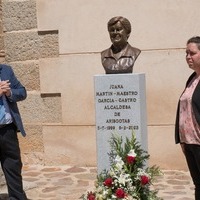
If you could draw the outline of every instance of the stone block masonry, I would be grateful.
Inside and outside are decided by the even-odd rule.
[[[17,1],[13,0],[14,1],[2,1],[3,15],[3,19],[4,31],[8,32],[11,31],[25,30],[36,29],[37,27],[36,5],[36,1],[34,0]]]
[[[23,31],[6,32],[4,41],[5,43],[6,61],[9,62],[21,61],[32,60],[37,60],[40,58],[57,57],[59,54],[58,35],[58,31],[46,31],[42,32],[42,31],[38,32],[37,30],[21,30]]]
[[[12,62],[12,64],[13,70],[14,70],[17,77],[20,77],[20,80],[22,84],[26,86],[26,88],[28,91],[32,91],[37,90],[35,91],[40,91],[40,84],[39,67],[39,61],[35,60],[30,60],[28,61],[24,61]]]
[[[26,87],[28,94],[28,98],[24,101],[18,103],[27,134],[26,140],[19,135],[19,139],[22,153],[22,157],[25,162],[35,164],[37,163],[44,164],[44,151],[43,130],[43,126],[48,124],[61,123],[61,94],[56,93],[46,94],[41,94],[40,89],[40,65],[39,59],[47,59],[51,57],[58,57],[59,55],[58,30],[39,31],[37,28],[37,21],[36,0],[5,0],[0,2],[0,57],[4,58],[2,62],[12,66],[15,73],[21,82]]]

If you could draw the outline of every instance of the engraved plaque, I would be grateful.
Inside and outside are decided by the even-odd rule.
[[[113,132],[121,135],[124,140],[127,136],[129,139],[134,131],[135,134],[138,141],[142,146],[143,150],[147,150],[147,133],[146,110],[146,99],[145,74],[139,74],[133,73],[135,74],[101,75],[97,75],[94,77],[95,81],[95,97],[96,119],[96,128],[97,150],[97,167],[99,172],[110,167],[108,154],[110,151],[110,146],[109,141]]]

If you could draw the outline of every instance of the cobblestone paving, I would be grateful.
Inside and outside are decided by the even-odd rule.
[[[24,166],[23,170],[24,188],[29,199],[32,200],[78,200],[82,194],[89,190],[93,190],[96,177],[96,169],[95,167],[55,166],[56,167],[48,166]],[[194,196],[193,185],[190,177],[188,172],[181,171],[167,170],[162,170],[164,175],[158,178],[154,184],[154,189],[158,189],[159,191],[158,195],[164,199],[162,200],[193,200]],[[5,185],[0,187],[0,200],[7,200],[7,190]]]

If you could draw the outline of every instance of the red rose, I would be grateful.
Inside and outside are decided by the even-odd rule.
[[[135,157],[131,156],[127,156],[126,159],[127,163],[129,164],[133,164],[135,161]]]
[[[95,200],[95,194],[91,192],[89,192],[87,198],[89,200]]]
[[[108,178],[104,181],[104,185],[108,187],[112,187],[112,182],[113,182],[112,178]]]
[[[145,176],[146,175],[142,175],[141,178],[141,184],[144,185],[145,185],[149,183],[149,177]]]
[[[115,193],[115,194],[117,197],[118,198],[124,198],[126,195],[123,189],[119,188],[118,188]]]

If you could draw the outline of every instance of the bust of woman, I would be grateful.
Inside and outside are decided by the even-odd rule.
[[[130,22],[126,18],[119,16],[110,19],[107,25],[110,38],[112,43],[111,47],[101,52],[101,58],[102,64],[105,70],[106,74],[128,73],[132,73],[134,63],[141,51],[141,50],[131,46],[127,41],[130,35],[131,31],[131,26]]]

